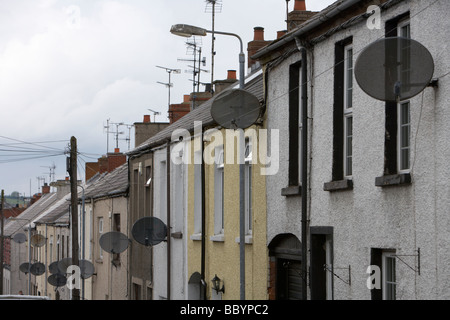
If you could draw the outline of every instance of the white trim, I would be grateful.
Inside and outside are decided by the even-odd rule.
[[[394,256],[393,255],[395,252],[391,250],[387,250],[382,252],[382,297],[383,301],[388,299],[387,284],[387,279],[388,273],[392,273],[393,272],[394,277],[394,281],[390,284],[394,286],[395,290],[397,285],[396,270],[396,261]],[[394,270],[388,269],[388,262],[387,264],[388,259],[392,259],[393,263]]]
[[[351,135],[351,140],[353,143],[353,82],[354,84],[353,75],[353,48],[352,43],[344,47],[344,73],[343,98],[343,111],[344,115],[343,120],[343,128],[344,132],[343,137],[344,141],[343,142],[344,149],[343,150],[343,174],[345,178],[351,178],[352,174],[353,170],[352,169],[353,165],[351,165],[351,170],[352,172],[348,173],[348,159],[351,158],[353,161],[353,147],[350,157],[348,157],[348,139]],[[347,134],[349,130],[348,121],[351,117],[352,121],[352,135]],[[352,103],[350,107],[348,107],[348,92],[351,90]],[[351,87],[349,84],[348,70],[351,70]],[[349,52],[351,52],[351,69],[349,66]]]
[[[399,173],[409,173],[411,168],[411,133],[410,135],[411,129],[411,113],[410,100],[405,100],[407,101],[402,101],[397,104],[397,169]],[[408,146],[404,148],[401,146],[403,136],[402,133],[402,127],[408,127]],[[402,124],[402,106],[406,104],[408,105],[408,120],[407,124]],[[402,159],[403,161],[402,152],[403,149],[408,149],[409,150],[408,155],[408,167],[402,169]]]

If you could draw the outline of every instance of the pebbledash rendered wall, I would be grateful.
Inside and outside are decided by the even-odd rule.
[[[308,106],[310,119],[309,124],[309,184],[308,210],[309,226],[333,226],[333,259],[334,271],[338,277],[333,277],[334,299],[371,299],[371,292],[366,286],[369,275],[366,271],[371,263],[371,248],[393,249],[406,263],[396,260],[397,299],[450,299],[450,217],[448,209],[450,205],[450,126],[450,75],[445,76],[450,70],[450,36],[444,31],[450,28],[447,12],[450,8],[450,3],[446,1],[428,2],[414,0],[401,2],[386,10],[381,12],[381,28],[370,30],[364,21],[336,33],[308,49]],[[385,103],[369,97],[353,80],[353,190],[324,191],[324,183],[332,181],[333,141],[333,94],[335,51],[335,43],[352,36],[354,63],[360,52],[369,44],[385,35],[385,22],[408,11],[410,17],[411,37],[421,43],[431,52],[435,64],[434,77],[439,79],[438,87],[427,87],[422,93],[411,99],[411,184],[386,187],[375,186],[375,178],[384,175]],[[268,100],[268,129],[280,129],[280,166],[278,174],[267,178],[268,244],[277,234],[292,233],[301,239],[301,196],[285,197],[280,195],[280,190],[287,186],[288,158],[288,99],[289,65],[301,60],[300,53],[295,53],[269,71]],[[419,263],[417,254],[420,247],[420,276],[418,272]],[[348,270],[351,266],[351,284],[346,283],[349,279]]]

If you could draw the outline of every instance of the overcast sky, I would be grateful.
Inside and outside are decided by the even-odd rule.
[[[167,122],[168,88],[158,82],[168,83],[168,72],[155,66],[181,69],[181,74],[172,74],[171,103],[182,103],[184,94],[192,92],[192,75],[188,73],[190,62],[180,60],[193,59],[187,50],[186,39],[169,34],[170,26],[181,22],[211,29],[211,13],[206,12],[207,1],[200,0],[0,0],[0,189],[4,189],[6,194],[16,191],[28,195],[38,192],[39,176],[49,183],[49,167],[56,166],[54,179],[63,179],[66,175],[64,152],[67,148],[71,136],[76,136],[80,153],[78,176],[84,177],[84,162],[94,161],[107,151],[107,135],[104,127],[108,122],[131,124],[142,121],[144,113],[153,115],[148,108],[161,112],[156,121]],[[254,26],[265,27],[265,40],[276,39],[276,31],[285,30],[286,0],[223,0],[221,9],[216,14],[215,30],[237,33],[242,37],[245,47],[252,40]],[[239,44],[236,38],[216,35],[214,79],[225,79],[229,69],[238,69]],[[197,39],[202,49],[202,56],[206,58],[205,70],[211,70],[211,36]],[[334,2],[333,0],[308,0],[307,10],[319,11]],[[129,129],[125,126],[120,126],[119,146],[122,151],[128,150]],[[211,74],[202,72],[200,82],[210,82]],[[115,147],[114,136],[109,134],[109,152]],[[131,131],[131,148],[134,147],[133,129]],[[293,9],[294,1],[289,1],[289,12]],[[113,125],[110,130],[117,130]]]

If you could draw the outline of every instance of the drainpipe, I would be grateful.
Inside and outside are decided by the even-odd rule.
[[[167,216],[167,300],[170,300],[171,270],[171,233],[170,204],[170,160],[171,162],[170,155],[170,139],[167,143],[167,157],[166,161],[167,175],[166,181],[167,191],[167,206],[166,210]]]
[[[302,124],[302,138],[301,142],[302,156],[302,164],[301,171],[302,175],[301,180],[302,190],[301,188],[302,206],[301,212],[302,238],[302,271],[304,282],[302,289],[302,297],[305,301],[307,298],[307,227],[307,194],[308,188],[307,165],[308,156],[307,155],[308,147],[307,143],[308,139],[308,126],[307,83],[307,49],[301,45],[299,39],[295,38],[297,46],[301,53],[301,66],[302,70],[301,83]]]
[[[200,137],[201,139],[201,156],[202,154],[201,161],[201,289],[203,293],[203,300],[206,300],[207,288],[205,277],[205,270],[206,248],[206,222],[205,199],[205,165],[203,159],[204,150],[203,133],[203,128]]]

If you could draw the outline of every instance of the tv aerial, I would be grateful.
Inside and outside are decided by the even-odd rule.
[[[159,218],[153,217],[143,217],[135,222],[132,228],[132,235],[135,240],[139,243],[147,247],[156,245],[165,240],[167,236],[167,227]]]
[[[261,115],[262,107],[257,97],[247,91],[240,89],[234,89],[225,91],[216,96],[213,101],[211,107],[211,116],[221,126],[228,129],[244,129],[249,127],[255,123]]]
[[[397,102],[411,98],[423,91],[431,82],[434,71],[434,63],[432,55],[422,44],[415,40],[403,37],[390,37],[378,40],[372,43],[365,48],[358,57],[355,64],[355,76],[356,80],[363,91],[370,96],[378,100],[390,102]]]
[[[111,254],[116,254],[120,253],[124,251],[128,248],[129,243],[129,239],[128,238],[125,234],[115,231],[111,231],[104,234],[100,237],[99,242],[101,249]]]

